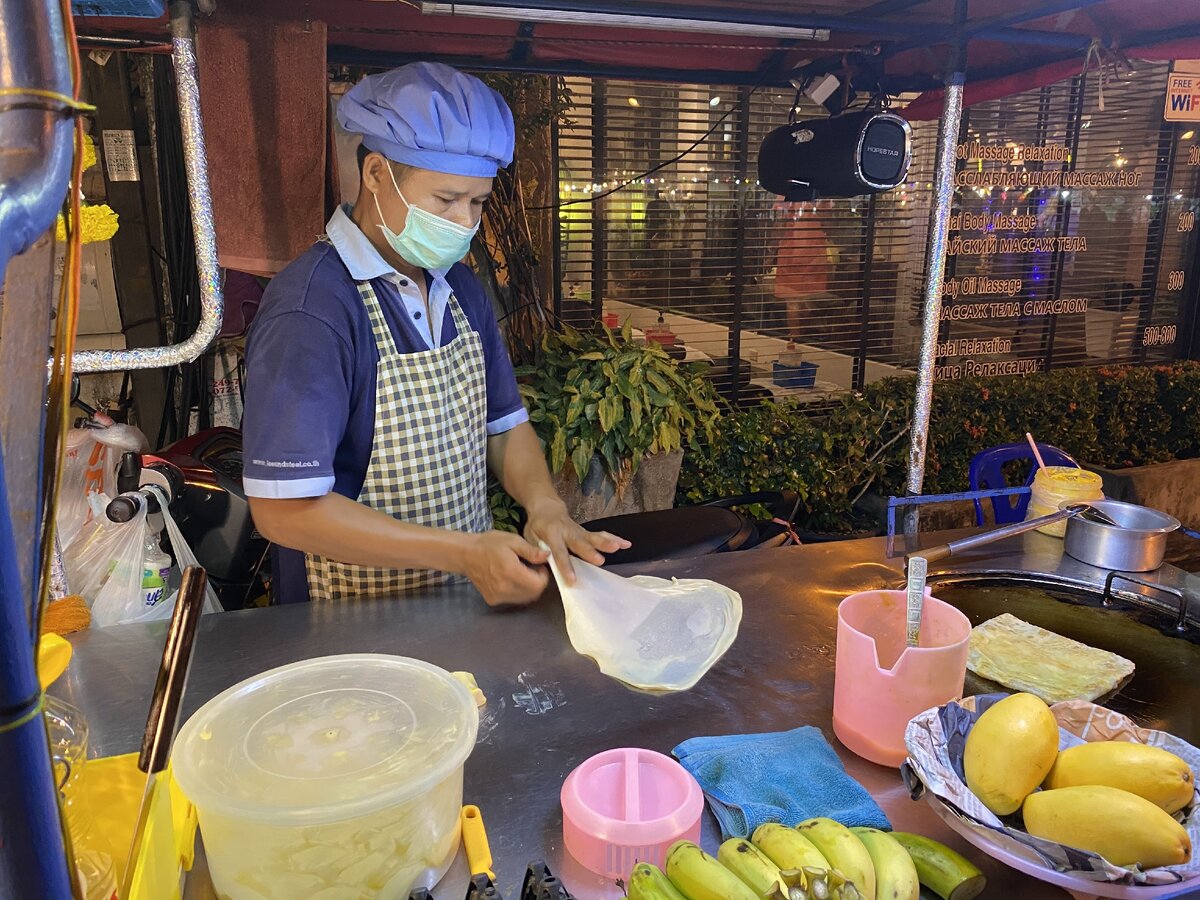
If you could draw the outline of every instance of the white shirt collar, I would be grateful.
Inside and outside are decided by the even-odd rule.
[[[326,226],[326,234],[355,281],[367,281],[384,276],[393,280],[402,277],[383,257],[347,212],[348,206],[338,206]],[[443,279],[448,269],[428,270],[435,281]]]

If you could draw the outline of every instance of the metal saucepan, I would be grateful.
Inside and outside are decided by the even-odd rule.
[[[1182,526],[1179,520],[1163,512],[1127,502],[1103,500],[1088,502],[1088,507],[1105,515],[1113,524],[1104,523],[1086,513],[1072,517],[1067,523],[1064,548],[1068,555],[1080,561],[1102,569],[1124,572],[1143,572],[1155,570],[1161,566],[1165,554],[1168,535]]]

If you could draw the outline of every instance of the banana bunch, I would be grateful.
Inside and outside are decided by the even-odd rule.
[[[749,839],[735,838],[723,842],[714,858],[692,842],[681,841],[672,846],[665,859],[665,872],[652,864],[638,863],[627,884],[629,900],[877,900],[918,900],[922,884],[947,900],[971,900],[984,890],[985,881],[979,870],[952,850],[932,840],[914,835],[892,834],[870,828],[849,829],[832,819],[816,818],[792,828],[778,824],[764,824]]]

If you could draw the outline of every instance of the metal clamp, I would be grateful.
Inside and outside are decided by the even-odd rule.
[[[503,896],[487,874],[477,874],[472,877],[465,896],[467,900],[503,900]]]
[[[1112,590],[1113,582],[1118,579],[1176,598],[1179,602],[1177,617],[1175,624],[1175,630],[1179,632],[1186,630],[1187,602],[1187,595],[1181,590],[1147,581],[1127,573],[1112,571],[1107,574],[1102,601],[1103,605],[1109,606],[1113,597]]]
[[[544,861],[536,860],[529,864],[524,881],[520,900],[575,900],[563,883],[553,874]]]

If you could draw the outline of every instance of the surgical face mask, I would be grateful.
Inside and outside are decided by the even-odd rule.
[[[377,195],[373,195],[381,223],[380,227],[388,243],[399,256],[411,264],[427,270],[437,270],[449,268],[465,256],[479,227],[479,221],[470,229],[410,204],[400,190],[390,164],[388,170],[398,195],[408,208],[405,226],[399,235],[387,227],[379,205]]]

